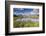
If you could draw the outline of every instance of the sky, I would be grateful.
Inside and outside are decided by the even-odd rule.
[[[29,13],[34,10],[30,8],[14,8],[13,10],[14,14],[19,15],[25,13]]]
[[[35,9],[29,8],[13,8],[13,14],[16,15],[37,15],[38,12],[39,14],[39,9]]]

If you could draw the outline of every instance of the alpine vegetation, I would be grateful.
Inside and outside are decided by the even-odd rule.
[[[13,14],[13,16],[14,28],[19,27],[17,28],[22,27],[38,27],[39,25],[39,9],[26,8],[14,8],[13,11],[14,9]]]

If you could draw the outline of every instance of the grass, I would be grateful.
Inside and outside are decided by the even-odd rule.
[[[35,22],[14,22],[14,27],[38,27],[39,25],[38,21],[37,23]]]
[[[14,26],[13,24],[14,28],[15,28],[19,27],[17,28],[22,27],[38,27],[39,26],[39,22],[31,22],[33,21],[24,22],[20,21],[22,22],[19,21],[16,21],[16,19],[20,18],[24,18],[20,16],[18,16],[16,17],[13,18],[14,23],[13,21]]]
[[[39,16],[32,16],[29,18],[39,18]]]

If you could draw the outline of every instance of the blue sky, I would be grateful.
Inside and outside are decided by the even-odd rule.
[[[19,15],[25,13],[29,13],[33,11],[33,9],[29,8],[13,8],[14,15]]]

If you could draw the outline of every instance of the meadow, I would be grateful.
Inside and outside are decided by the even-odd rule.
[[[24,22],[26,21],[15,21],[19,18],[24,18],[21,16],[14,16],[13,19],[13,24],[14,28],[26,27],[38,27],[39,26],[39,22],[34,22],[30,21]],[[34,16],[36,17],[33,16],[29,18],[39,18],[39,16]]]

